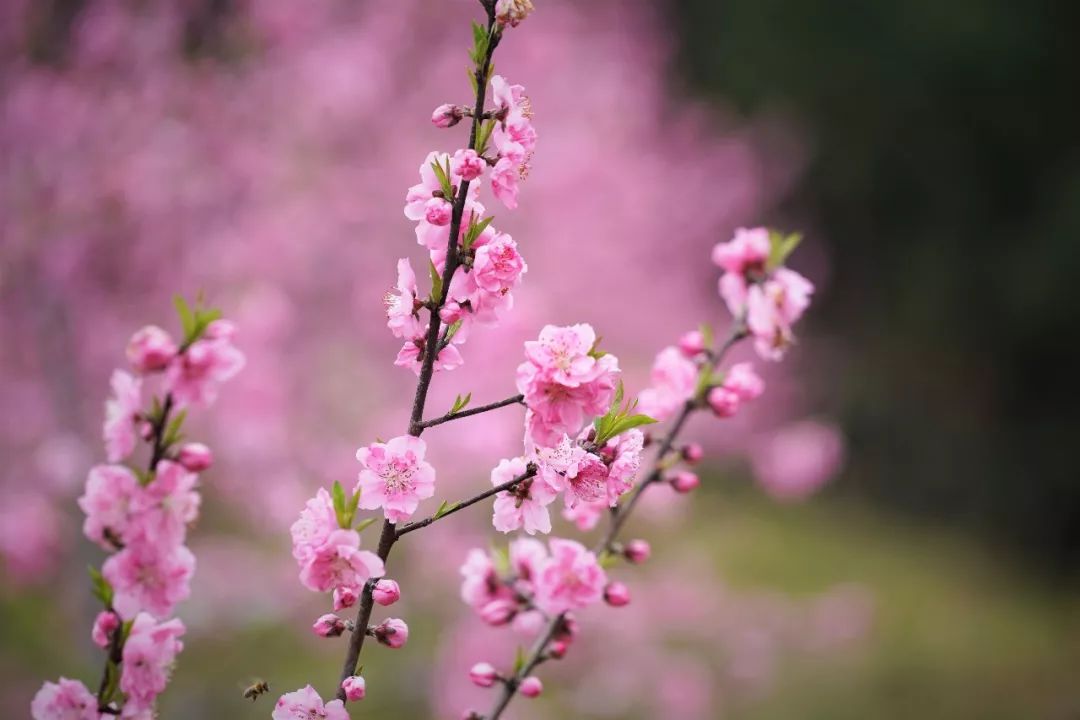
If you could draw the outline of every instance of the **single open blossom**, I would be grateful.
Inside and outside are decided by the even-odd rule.
[[[751,363],[735,363],[725,375],[722,384],[727,389],[735,393],[742,400],[747,401],[756,399],[764,393],[765,383],[755,372]]]
[[[197,518],[200,504],[200,495],[194,490],[198,477],[178,463],[164,460],[158,463],[153,480],[132,498],[131,508],[134,513],[131,526],[124,537],[131,542],[140,541],[166,547],[177,545],[184,541],[187,526]]]
[[[424,460],[427,445],[422,439],[411,436],[399,436],[385,443],[374,443],[358,450],[356,456],[363,468],[360,473],[357,489],[361,494],[358,507],[365,509],[383,508],[386,519],[396,523],[409,518],[416,510],[420,501],[433,496],[435,484],[435,469]]]
[[[622,495],[631,488],[641,464],[641,458],[644,445],[644,434],[639,429],[631,429],[608,441],[602,451],[605,457],[610,457],[609,470],[606,480],[607,499],[610,506],[614,506]]]
[[[536,603],[543,610],[552,615],[586,607],[600,600],[607,580],[606,574],[599,564],[595,555],[578,542],[554,537],[549,543],[551,556],[538,574]]]
[[[557,489],[550,486],[546,478],[534,476],[526,479],[509,490],[498,493],[494,502],[493,525],[496,530],[506,533],[521,529],[531,535],[537,532],[547,534],[551,529],[551,522],[547,506],[553,502],[557,495]],[[491,473],[491,482],[495,487],[510,481],[526,473],[528,465],[524,458],[502,459]]]
[[[460,596],[464,602],[477,610],[493,600],[510,596],[510,591],[499,578],[493,562],[490,556],[485,550],[473,549],[467,553],[465,561],[459,571],[463,578]]]
[[[126,535],[131,518],[131,507],[133,500],[140,490],[138,481],[131,470],[121,465],[99,465],[92,468],[88,475],[84,493],[78,500],[79,506],[86,515],[83,526],[84,533],[89,539],[107,549],[114,549]]]
[[[96,617],[92,628],[91,637],[94,643],[100,647],[105,648],[110,644],[112,634],[115,629],[120,626],[120,619],[114,612],[107,610],[99,612]]]
[[[502,157],[491,170],[491,189],[496,198],[502,202],[509,209],[517,209],[518,184],[519,178],[518,164],[508,158]]]
[[[310,590],[318,592],[329,592],[339,587],[360,588],[371,578],[381,576],[384,571],[383,562],[374,552],[359,550],[360,540],[359,534],[353,530],[339,529],[332,532],[314,552],[301,563],[300,578],[301,583]]]
[[[31,704],[31,712],[32,720],[98,720],[97,699],[81,682],[61,677],[57,683],[47,682],[39,689]]]
[[[418,316],[416,307],[418,290],[416,277],[410,262],[407,258],[398,259],[397,268],[397,283],[393,291],[387,294],[385,298],[388,319],[387,324],[394,336],[399,338],[410,339],[422,336],[424,329]]]
[[[607,500],[608,496],[607,487],[608,467],[601,458],[588,452],[579,462],[575,474],[565,476],[565,493],[564,497],[567,505],[572,507],[580,503],[589,503]]]
[[[129,456],[133,451],[137,442],[136,425],[141,409],[141,381],[130,374],[121,370],[114,370],[110,382],[114,394],[106,403],[103,436],[108,462],[117,462]]]
[[[561,513],[563,518],[574,523],[579,530],[586,532],[595,528],[607,512],[610,504],[605,499],[592,502],[579,502],[572,506],[564,507]]]
[[[184,545],[169,547],[146,546],[140,544],[127,547],[107,559],[102,568],[102,573],[112,586],[115,592],[113,604],[116,611],[123,619],[132,619],[142,610],[158,618],[165,618],[172,614],[176,605],[190,595],[190,581],[195,565],[195,557]]]
[[[308,685],[304,688],[284,695],[279,698],[272,713],[272,720],[349,720],[349,716],[342,701],[336,699],[324,704],[322,699],[312,686]]]
[[[731,241],[716,244],[712,252],[712,261],[726,272],[743,275],[753,272],[763,273],[771,248],[770,234],[768,228],[759,227],[755,228],[737,228]]]
[[[338,611],[352,607],[359,598],[360,593],[360,589],[346,586],[337,586],[333,592],[333,607],[335,611]]]
[[[121,668],[120,687],[127,697],[127,704],[133,704],[140,709],[151,709],[156,698],[166,687],[176,655],[182,650],[183,645],[179,638],[186,632],[183,623],[176,618],[161,623],[147,613],[139,613],[135,618],[123,648]]]
[[[193,343],[170,363],[166,371],[166,383],[173,400],[180,406],[195,405],[205,407],[213,403],[217,396],[221,384],[235,376],[243,367],[246,361],[244,356],[231,342],[236,329],[231,322],[224,320],[214,320],[206,329],[203,337]]]
[[[664,420],[672,416],[693,394],[696,387],[699,370],[697,365],[691,360],[677,347],[670,346],[663,349],[656,357],[650,375],[650,386],[639,394],[639,411],[657,420]]]
[[[526,358],[538,367],[546,371],[554,381],[569,387],[575,387],[594,379],[598,362],[597,358],[591,354],[597,339],[595,331],[590,325],[582,323],[576,325],[563,327],[548,325],[542,329],[537,341],[526,341],[524,345]]]
[[[154,325],[150,325],[142,328],[133,335],[126,349],[127,358],[136,372],[144,374],[164,370],[179,350],[176,343],[166,331]]]
[[[424,337],[418,337],[408,341],[403,345],[396,358],[394,364],[398,366],[411,368],[418,376],[422,366],[422,350],[424,343]],[[435,371],[448,370],[453,370],[465,363],[459,350],[453,343],[441,349],[434,364]]]
[[[521,277],[527,270],[526,263],[517,250],[517,246],[511,236],[505,233],[496,233],[492,239],[476,246],[476,251],[472,273],[474,281],[479,288],[489,293],[505,294],[519,282]]]
[[[746,301],[747,315],[747,325],[755,340],[755,348],[761,358],[768,360],[780,360],[794,339],[791,327],[801,316],[810,303],[813,285],[799,273],[786,268],[780,268],[766,282],[749,287]]]
[[[548,552],[543,543],[535,539],[523,537],[518,537],[509,544],[509,556],[510,568],[515,578],[514,585],[519,594],[530,595],[535,592],[535,585],[537,577],[549,558]]]
[[[434,162],[444,167],[450,158],[448,154],[433,151],[428,154],[419,168],[420,182],[410,187],[407,192],[404,213],[407,218],[414,221],[419,221],[425,218],[425,208],[427,203],[432,197],[441,196],[442,192],[442,186],[432,166]]]
[[[331,534],[339,528],[330,493],[324,488],[320,488],[314,497],[308,500],[298,520],[294,522],[290,529],[293,545],[293,557],[302,563],[309,559],[319,547],[323,546]]]

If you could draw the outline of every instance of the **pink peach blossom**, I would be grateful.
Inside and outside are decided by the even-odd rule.
[[[141,491],[138,481],[132,471],[121,465],[99,465],[92,468],[88,475],[84,493],[78,500],[79,506],[86,515],[83,526],[86,537],[106,549],[114,549],[128,533],[134,499]]]
[[[349,720],[349,716],[342,701],[336,699],[324,704],[322,699],[312,686],[308,685],[304,688],[281,696],[277,702],[272,714],[272,720]]]
[[[105,648],[109,646],[113,631],[120,626],[121,622],[119,617],[112,611],[107,610],[99,612],[95,619],[92,629],[91,636],[94,643],[100,647]]]
[[[359,534],[353,530],[339,529],[332,532],[320,546],[301,564],[300,579],[301,583],[310,590],[318,592],[328,592],[338,587],[361,588],[370,578],[381,576],[384,571],[383,562],[375,553],[359,550],[360,540]]]
[[[161,623],[147,613],[139,613],[135,618],[123,648],[121,668],[120,687],[127,697],[127,704],[132,704],[141,709],[151,709],[155,699],[166,687],[176,655],[182,650],[183,645],[179,638],[186,632],[183,623],[176,618]]]
[[[133,451],[137,442],[136,423],[141,411],[141,381],[130,374],[121,370],[114,370],[111,379],[111,385],[114,395],[106,403],[106,417],[103,427],[103,435],[106,451],[106,456],[109,462],[117,462],[129,456]]]
[[[547,507],[555,500],[558,490],[550,486],[544,477],[532,477],[521,482],[510,490],[498,493],[495,498],[493,512],[493,525],[496,530],[506,533],[521,529],[531,535],[537,532],[545,534],[550,532],[551,528],[550,516]],[[524,458],[502,459],[491,473],[491,481],[494,486],[498,486],[526,473],[527,463]]]
[[[200,505],[200,496],[194,489],[198,479],[197,475],[188,471],[180,463],[164,460],[158,463],[153,480],[132,497],[131,508],[133,514],[132,523],[125,535],[125,540],[131,543],[143,542],[165,547],[181,544],[185,538],[187,526],[197,518]]]
[[[164,370],[179,350],[176,343],[166,331],[154,325],[150,325],[142,328],[133,335],[126,348],[126,354],[129,361],[136,372],[144,374]]]
[[[46,682],[38,691],[31,704],[31,712],[32,720],[98,720],[97,699],[80,681],[60,678],[58,683]]]
[[[235,376],[245,366],[246,358],[232,343],[234,328],[231,322],[217,319],[209,325],[202,339],[196,341],[170,363],[166,371],[166,385],[175,402],[180,406],[194,405],[207,407],[216,400],[221,384]]]
[[[502,157],[491,170],[491,188],[493,195],[509,209],[516,209],[518,205],[517,198],[519,190],[518,186],[519,176],[517,164],[508,158]]]
[[[597,561],[596,555],[576,541],[557,538],[552,538],[549,543],[551,556],[538,575],[536,603],[541,609],[550,614],[559,614],[569,610],[582,609],[600,600],[607,580],[606,574]]]
[[[407,624],[402,620],[398,618],[389,618],[373,628],[372,629],[375,639],[380,643],[392,649],[399,649],[405,645],[409,636],[409,629]]]
[[[483,174],[485,166],[484,162],[475,150],[471,149],[460,149],[455,152],[451,161],[451,169],[453,174],[466,181],[473,181]]]
[[[308,500],[298,519],[290,528],[293,545],[293,557],[302,563],[311,557],[317,549],[325,544],[330,535],[339,528],[330,493],[324,488],[320,488],[314,497]]]
[[[395,338],[413,339],[422,336],[424,329],[416,311],[416,306],[418,289],[416,277],[410,262],[407,258],[398,259],[397,268],[397,283],[394,290],[387,294],[385,298],[388,319],[387,324]]]
[[[672,416],[693,394],[697,384],[699,370],[697,365],[692,361],[677,347],[670,346],[663,349],[656,357],[650,375],[650,386],[639,394],[639,411],[659,421],[665,420]]]
[[[493,562],[490,556],[485,550],[473,549],[467,553],[465,561],[459,570],[463,578],[460,595],[465,603],[478,610],[492,600],[503,597],[510,597],[510,590],[500,581]]]
[[[158,618],[165,618],[172,614],[176,605],[190,595],[190,580],[195,568],[195,557],[186,546],[160,547],[139,544],[126,547],[106,560],[102,568],[102,573],[112,586],[115,592],[113,603],[116,611],[123,619],[133,619],[139,612],[144,611]]]
[[[381,579],[373,586],[372,595],[375,602],[382,606],[389,606],[394,604],[400,599],[401,595],[400,587],[396,581],[389,579]]]
[[[382,508],[387,519],[395,523],[408,519],[416,510],[420,501],[433,496],[435,485],[435,469],[424,460],[427,445],[422,439],[411,436],[399,436],[385,443],[374,443],[357,451],[356,456],[363,468],[360,473],[356,491],[361,492],[359,507],[365,509]]]

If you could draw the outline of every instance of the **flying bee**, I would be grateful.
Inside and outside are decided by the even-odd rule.
[[[270,688],[268,683],[264,680],[259,679],[243,690],[243,698],[250,698],[253,702],[257,700],[260,695],[269,692]]]

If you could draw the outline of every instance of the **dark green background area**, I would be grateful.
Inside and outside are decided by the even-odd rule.
[[[852,436],[851,470],[833,492],[859,493],[892,507],[977,528],[994,541],[1025,551],[1025,558],[1051,571],[1069,570],[1080,556],[1080,476],[1074,459],[1080,431],[1072,401],[1078,359],[1076,293],[1080,275],[1080,114],[1073,100],[1080,86],[1080,4],[972,0],[881,2],[848,0],[678,0],[674,16],[682,43],[681,64],[691,88],[721,98],[747,113],[776,112],[798,124],[811,147],[807,171],[771,218],[779,225],[809,227],[831,246],[835,265],[831,285],[816,313],[816,328],[843,339],[832,370],[834,409]]]

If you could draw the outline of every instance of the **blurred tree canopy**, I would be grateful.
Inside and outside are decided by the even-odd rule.
[[[1080,4],[1064,2],[1015,3],[1008,0],[913,0],[890,3],[849,0],[676,0],[683,69],[692,84],[749,112],[779,112],[804,128],[811,150],[807,171],[771,220],[782,225],[803,225],[826,240],[833,252],[834,278],[816,314],[817,328],[837,335],[843,348],[829,374],[836,411],[851,433],[852,461],[841,491],[866,495],[905,511],[980,528],[1006,548],[1020,548],[1046,570],[1074,569],[1080,554],[1080,485],[1072,443],[1080,440],[1071,377],[1080,360],[1073,334],[1080,327],[1074,290],[1080,278],[1080,116],[1074,98],[1080,73]]]

